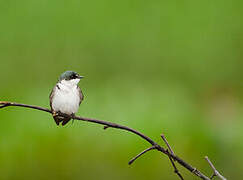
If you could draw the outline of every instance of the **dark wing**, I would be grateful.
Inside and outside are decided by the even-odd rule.
[[[61,116],[55,115],[53,113],[53,117],[57,125],[62,122],[62,124],[63,126],[70,121],[70,118],[65,118]],[[57,89],[61,89],[60,88],[58,85],[55,85],[50,94],[49,97],[51,110],[53,111],[52,105],[52,101],[55,93]]]
[[[57,87],[59,86],[57,85],[55,85],[50,94],[49,97],[51,110],[53,110],[52,107],[52,103],[53,97]]]
[[[77,86],[78,92],[79,90],[79,95],[80,99],[79,104],[80,105],[84,98],[83,94],[79,86]]]

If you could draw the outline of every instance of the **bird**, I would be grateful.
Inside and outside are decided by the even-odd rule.
[[[79,86],[78,85],[79,81],[85,76],[81,76],[77,73],[73,71],[65,71],[65,72],[61,74],[58,81],[52,90],[49,97],[51,110],[52,111],[52,115],[58,127],[61,122],[62,126],[66,125],[71,119],[71,117],[75,115],[75,114],[78,110],[80,105],[83,100],[84,97],[82,92]],[[64,114],[69,116],[65,117],[59,114]]]

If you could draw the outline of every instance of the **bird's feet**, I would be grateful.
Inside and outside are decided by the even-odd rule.
[[[59,116],[58,112],[54,111],[52,113],[53,118],[54,117],[55,117]]]
[[[52,111],[52,115],[53,117],[66,118],[70,117],[71,118],[75,117],[75,114],[74,113],[70,114],[66,114],[59,111],[55,112],[57,111]]]

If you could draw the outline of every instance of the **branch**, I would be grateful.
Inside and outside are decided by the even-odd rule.
[[[151,150],[156,149],[156,147],[155,146],[151,146],[151,147],[146,149],[140,153],[130,160],[128,164],[130,165],[138,158],[142,155]]]
[[[141,133],[140,132],[128,127],[114,123],[109,122],[95,119],[82,117],[76,116],[71,116],[64,114],[60,114],[60,113],[58,114],[64,117],[69,117],[75,120],[79,120],[93,123],[100,124],[105,126],[105,128],[111,127],[112,128],[121,129],[130,132],[139,136],[143,139],[145,140],[153,146],[159,151],[166,155],[171,157],[174,161],[176,161],[182,166],[188,170],[195,175],[204,180],[210,180],[210,178],[205,175],[195,168],[193,167],[188,163],[183,160],[177,156],[167,151],[150,138],[147,136]],[[46,108],[44,108],[37,106],[22,104],[13,102],[1,101],[0,102],[0,108],[3,108],[11,106],[16,106],[34,109],[47,112],[52,114],[52,111]]]
[[[171,154],[175,155],[173,151],[165,137],[164,134],[161,134],[161,137],[164,141],[168,148],[171,153]]]
[[[169,150],[170,151],[167,150],[168,154],[168,156],[171,162],[174,169],[174,172],[178,175],[181,180],[185,180],[184,179],[177,168],[175,164],[173,159],[172,159],[170,154],[171,153],[173,155],[175,155],[173,151],[168,142],[163,134],[161,134],[161,136],[167,146]],[[171,152],[169,153],[169,151]]]
[[[218,172],[210,160],[206,155],[205,158],[213,170],[214,173],[213,174],[210,179],[213,179],[213,177],[217,176],[221,179],[224,180],[228,180]]]

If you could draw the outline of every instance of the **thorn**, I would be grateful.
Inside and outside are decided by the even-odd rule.
[[[110,127],[106,125],[102,128],[105,130]]]

